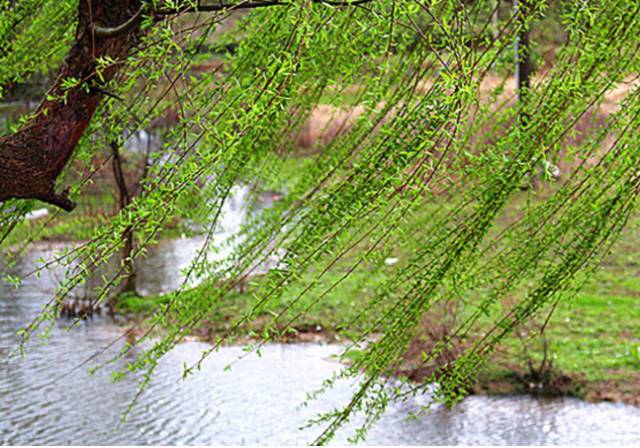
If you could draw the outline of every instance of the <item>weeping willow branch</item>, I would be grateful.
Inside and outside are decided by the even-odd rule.
[[[55,84],[31,121],[16,133],[0,139],[0,201],[11,199],[36,199],[59,207],[67,211],[72,211],[76,204],[70,200],[66,191],[56,192],[56,181],[73,155],[76,147],[100,102],[102,89],[92,86],[93,83],[107,83],[115,77],[121,64],[113,64],[98,74],[96,60],[105,57],[118,61],[124,60],[139,41],[141,23],[148,6],[136,0],[119,0],[115,3],[102,0],[79,3],[77,37],[60,70]],[[240,9],[251,9],[291,4],[277,1],[262,1],[212,5],[182,6],[174,10],[162,9],[151,12],[155,15],[173,15],[183,12],[210,12]],[[352,2],[315,2],[335,5],[357,5],[365,1]],[[70,89],[63,83],[74,79],[77,84]],[[135,13],[129,13],[135,7]],[[117,24],[111,27],[108,23]]]
[[[31,197],[61,204],[54,181],[77,149],[90,161],[97,145],[124,143],[125,137],[143,129],[162,129],[162,143],[145,173],[145,181],[86,243],[58,257],[68,272],[46,311],[55,316],[56,305],[122,249],[139,258],[170,222],[195,222],[206,234],[202,249],[187,270],[187,278],[203,280],[200,290],[183,283],[146,321],[147,329],[165,328],[160,342],[127,362],[127,369],[143,373],[146,385],[159,359],[216,310],[217,304],[276,254],[277,265],[256,280],[255,296],[210,350],[184,372],[188,374],[255,316],[274,316],[261,337],[262,344],[287,331],[308,310],[344,285],[346,276],[361,275],[371,298],[342,323],[353,346],[365,352],[343,375],[363,375],[360,387],[348,405],[319,419],[328,425],[317,441],[324,442],[355,412],[365,412],[367,426],[377,418],[394,395],[385,387],[424,320],[440,304],[464,307],[464,317],[453,336],[479,335],[470,349],[441,371],[442,399],[459,399],[461,388],[510,330],[558,301],[579,275],[600,259],[638,202],[638,124],[640,93],[630,93],[617,110],[585,131],[582,126],[610,91],[638,70],[640,5],[622,0],[563,4],[558,24],[566,35],[551,69],[536,74],[527,32],[543,21],[550,3],[540,0],[519,0],[512,16],[496,23],[496,1],[276,1],[156,3],[155,11],[146,3],[118,2],[125,8],[117,14],[95,1],[91,12],[82,6],[75,39],[51,98],[21,130],[0,140],[0,184],[3,197]],[[322,139],[283,199],[244,225],[230,256],[220,261],[207,260],[223,205],[237,182],[268,183],[283,176],[283,156],[297,150],[295,139],[307,122],[312,130],[335,125],[330,139]],[[528,178],[538,172],[543,160],[574,159],[562,183],[548,187],[549,196],[530,194],[537,206],[527,205],[512,225],[500,229],[501,218]],[[193,55],[213,38],[213,30],[229,13],[239,9],[252,9],[222,41],[243,38],[221,67],[190,71]],[[97,292],[101,301],[126,280],[126,268],[109,274]],[[98,58],[117,60],[107,68],[106,87],[97,84]],[[437,358],[452,342],[445,339],[424,354],[425,361]],[[180,13],[210,12],[184,25],[171,23]],[[26,209],[8,210],[7,228],[12,228]],[[132,253],[121,238],[131,231],[139,238]],[[152,23],[167,21],[173,26],[141,28],[143,15]],[[77,141],[85,132],[95,139],[83,146]],[[506,296],[517,302],[509,309],[499,306]],[[100,101],[105,111],[89,122]],[[44,316],[28,329],[32,332],[47,320]],[[133,353],[127,346],[112,361]],[[617,142],[608,150],[605,144],[611,137]],[[319,121],[318,111],[333,117]],[[69,88],[69,78],[81,81]],[[397,261],[386,265],[390,253]],[[425,383],[410,390],[425,390]]]
[[[79,1],[78,20],[76,38],[47,97],[36,111],[34,117],[13,134],[0,138],[0,202],[11,198],[26,199],[37,199],[71,212],[75,205],[66,192],[56,193],[56,181],[73,155],[79,141],[90,122],[101,100],[99,90],[85,88],[93,83],[105,83],[114,78],[120,66],[112,65],[102,70],[99,78],[97,72],[97,58],[107,57],[113,60],[123,60],[138,41],[139,35],[135,33],[122,34],[115,38],[96,38],[92,32],[94,21],[104,22],[128,20],[131,6],[141,7],[137,1],[123,0],[112,2],[98,0],[90,2]],[[75,85],[68,87],[69,80],[73,80]]]

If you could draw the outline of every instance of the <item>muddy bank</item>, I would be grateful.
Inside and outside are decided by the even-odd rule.
[[[608,378],[600,380],[589,379],[586,375],[559,369],[552,364],[531,366],[512,362],[503,352],[498,352],[478,374],[474,381],[467,385],[467,393],[496,396],[529,395],[535,397],[550,398],[569,397],[582,399],[591,402],[614,402],[640,406],[640,372],[621,371],[617,372],[603,372],[602,376]],[[428,352],[433,346],[433,341],[426,339],[422,336],[413,341],[404,357],[404,363],[398,368],[398,374],[413,381],[420,382],[438,376],[440,371],[445,370],[453,360],[471,345],[467,342],[458,340],[433,361],[425,364],[423,360],[423,352]]]
[[[476,394],[483,394],[501,396],[519,394],[526,394],[538,397],[573,397],[583,399],[589,402],[617,402],[636,406],[640,406],[640,372],[633,374],[626,373],[619,377],[596,381],[587,379],[582,375],[571,373],[555,372],[551,373],[542,381],[538,381],[527,374],[525,370],[518,366],[512,366],[511,370],[501,370],[497,372],[489,370],[481,372],[476,383],[471,391]]]

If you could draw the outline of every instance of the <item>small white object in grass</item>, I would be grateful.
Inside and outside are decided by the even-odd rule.
[[[390,258],[386,258],[384,262],[386,266],[391,266],[397,263],[398,262],[398,258],[392,257]]]
[[[543,162],[543,166],[544,172],[540,174],[544,174],[545,176],[554,180],[558,180],[560,178],[561,174],[560,168],[556,165],[546,160]]]
[[[49,214],[48,210],[45,208],[41,208],[43,209],[38,209],[30,212],[25,215],[25,219],[30,221],[39,219],[45,217]]]

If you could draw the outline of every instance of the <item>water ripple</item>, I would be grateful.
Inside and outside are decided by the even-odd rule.
[[[142,444],[304,444],[313,440],[321,428],[297,430],[318,413],[345,404],[351,397],[353,382],[341,383],[318,399],[311,408],[300,407],[307,393],[316,389],[340,366],[329,359],[340,347],[308,344],[265,346],[262,357],[250,356],[234,366],[231,372],[225,372],[224,367],[244,352],[238,347],[223,348],[204,363],[202,371],[182,381],[181,365],[196,361],[206,345],[192,342],[179,345],[163,359],[151,384],[126,423],[121,423],[120,418],[137,392],[138,383],[133,377],[114,384],[107,370],[90,377],[84,369],[70,371],[119,336],[123,330],[103,318],[66,331],[56,327],[46,347],[33,346],[26,358],[11,356],[17,345],[16,331],[35,316],[46,299],[42,292],[51,286],[51,280],[45,276],[40,280],[32,279],[18,290],[0,287],[0,442],[4,444],[84,445]],[[538,444],[634,444],[640,440],[640,408],[608,403],[592,404],[572,399],[538,400],[527,397],[490,397],[474,396],[452,410],[437,405],[420,420],[407,420],[406,413],[418,411],[426,399],[420,397],[394,406],[370,432],[368,443],[381,445],[390,444],[469,444],[523,445]],[[345,442],[358,422],[338,434],[336,442]],[[189,245],[178,243],[165,251],[173,255]],[[33,263],[41,254],[29,256],[27,263]],[[16,267],[28,272],[29,265]],[[52,379],[63,378],[53,385]],[[154,260],[153,250],[148,259]]]

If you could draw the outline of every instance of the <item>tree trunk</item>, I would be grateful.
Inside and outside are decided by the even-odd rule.
[[[514,0],[513,5],[517,25],[521,27],[516,37],[515,47],[516,67],[516,78],[518,101],[518,106],[522,109],[526,94],[530,87],[530,80],[533,69],[530,56],[530,49],[529,30],[525,25],[527,17],[530,11],[530,0]],[[521,113],[520,118],[521,124],[526,124],[527,119],[526,114]]]
[[[80,0],[79,4],[76,40],[71,47],[68,54],[48,95],[38,108],[35,117],[14,134],[0,138],[0,202],[11,198],[38,199],[69,211],[76,207],[65,191],[60,193],[55,192],[56,180],[67,164],[99,104],[101,97],[98,79],[96,75],[96,58],[108,56],[117,61],[122,61],[136,44],[139,36],[138,24],[133,31],[110,37],[96,37],[94,26],[116,27],[125,22],[139,10],[140,0]],[[105,83],[114,78],[121,64],[104,69],[102,74]],[[73,78],[84,81],[82,85],[63,91],[62,80]],[[65,100],[58,99],[65,94]]]
[[[500,0],[495,0],[494,4],[494,8],[492,12],[491,19],[491,23],[492,33],[494,40],[498,40],[500,30],[499,26],[500,26],[499,22],[500,18]]]
[[[127,276],[121,287],[121,292],[136,292],[136,278],[135,267],[133,262],[134,238],[133,230],[130,225],[122,234],[122,238],[125,242],[122,252],[123,267]],[[117,142],[111,142],[112,162],[114,176],[118,190],[119,200],[119,210],[122,211],[131,203],[132,198],[127,185],[124,173],[122,159]],[[112,303],[110,308],[113,309],[114,303]]]

